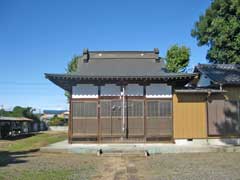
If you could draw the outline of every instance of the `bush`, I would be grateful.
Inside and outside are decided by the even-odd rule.
[[[51,126],[61,126],[65,125],[65,121],[64,118],[55,116],[54,117],[50,119],[49,124]]]

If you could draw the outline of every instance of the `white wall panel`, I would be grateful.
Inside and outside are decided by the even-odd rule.
[[[121,94],[120,86],[118,86],[114,84],[107,84],[103,86],[101,86],[101,96],[120,96]]]
[[[95,86],[91,84],[80,84],[76,86],[73,86],[72,89],[72,98],[97,98],[98,96],[98,86]]]
[[[137,84],[128,84],[126,87],[126,92],[127,96],[143,96],[143,86],[141,86]]]
[[[172,87],[167,85],[168,84],[152,84],[148,86],[146,86],[146,97],[149,98],[167,98],[172,97]]]

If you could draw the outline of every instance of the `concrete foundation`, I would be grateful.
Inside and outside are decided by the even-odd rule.
[[[207,139],[176,139],[175,142],[176,145],[232,145],[236,146],[240,145],[240,138],[211,138]]]
[[[208,139],[208,144],[211,145],[232,145],[239,146],[240,144],[240,138],[224,138],[218,139],[220,138],[216,138],[214,139]]]
[[[207,139],[176,139],[175,142],[176,145],[208,145],[208,143]]]
[[[100,150],[100,148],[103,153],[122,153],[147,152],[151,154],[164,153],[193,153],[214,152],[240,152],[240,146],[220,145],[198,144],[193,144],[195,143],[189,144],[162,144],[158,143],[152,144],[101,144],[70,144],[69,145],[67,141],[63,141],[41,148],[42,153],[43,152],[57,152],[80,153],[89,153],[98,154],[96,153]],[[178,142],[182,142],[184,141],[180,141]]]

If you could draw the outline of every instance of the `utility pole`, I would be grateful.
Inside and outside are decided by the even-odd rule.
[[[123,84],[122,93],[121,91],[122,97],[122,134],[123,132],[122,140],[125,136],[125,132],[126,128],[125,122],[126,124],[125,119],[125,87]]]

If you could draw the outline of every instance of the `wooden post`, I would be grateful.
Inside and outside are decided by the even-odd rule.
[[[72,128],[72,119],[73,121],[72,116],[72,92],[70,92],[70,96],[69,99],[70,97],[69,102],[69,113],[68,128],[68,143],[71,144],[72,144],[72,133],[73,135]]]

